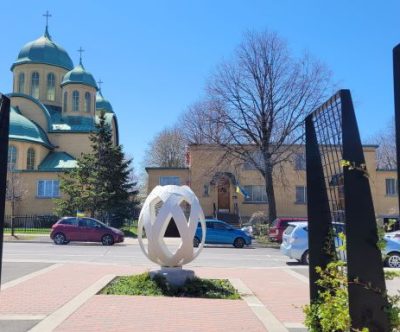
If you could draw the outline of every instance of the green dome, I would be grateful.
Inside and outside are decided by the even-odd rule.
[[[16,61],[12,64],[11,71],[16,66],[21,64],[32,63],[44,64],[56,66],[69,70],[73,69],[73,63],[67,52],[59,45],[52,41],[51,37],[48,32],[47,27],[46,28],[45,34],[36,40],[28,43],[21,49],[18,56]]]
[[[48,147],[53,147],[49,141],[45,132],[37,125],[22,115],[13,108],[11,108],[10,117],[9,137],[12,139],[25,141],[32,142],[44,145]]]
[[[94,78],[91,73],[87,72],[81,62],[80,64],[73,69],[67,73],[65,75],[61,84],[61,86],[63,86],[69,84],[82,84],[87,85],[94,88],[98,91],[97,85]]]
[[[96,96],[96,110],[103,110],[107,113],[114,113],[111,103],[103,97],[101,91],[99,91]]]

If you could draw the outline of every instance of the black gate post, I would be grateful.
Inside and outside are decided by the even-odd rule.
[[[4,227],[5,202],[6,196],[6,184],[7,172],[8,150],[9,131],[10,101],[8,98],[0,94],[0,156],[0,281],[1,283],[2,267],[2,263]]]
[[[331,229],[331,215],[322,163],[317,138],[313,121],[313,115],[308,115],[305,121],[306,143],[306,166],[308,205],[307,203],[308,215],[309,266],[310,286],[310,298],[311,302],[318,300],[318,291],[322,289],[316,285],[316,281],[320,278],[316,271],[316,267],[326,268],[327,264],[332,261],[335,250]]]
[[[385,296],[386,290],[381,252],[377,245],[378,239],[374,208],[362,146],[351,98],[350,90],[340,90],[342,105],[343,145],[343,159],[351,164],[343,168],[344,176],[345,208],[347,247],[347,262],[349,286],[349,310],[353,328],[358,329],[366,327],[372,332],[389,331],[389,323],[387,314],[384,310],[388,303]]]
[[[394,85],[394,94],[395,116],[396,143],[397,165],[397,179],[400,179],[400,120],[400,43],[393,49],[393,63]],[[398,209],[399,207],[398,213],[400,216],[400,194],[398,194]],[[400,193],[400,181],[397,181],[397,192]]]

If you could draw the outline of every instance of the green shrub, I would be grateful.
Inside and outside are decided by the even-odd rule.
[[[195,278],[186,281],[186,283],[181,287],[176,287],[168,284],[162,275],[155,275],[152,279],[149,273],[143,273],[143,274],[128,276],[117,277],[104,288],[100,292],[100,294],[115,295],[132,295],[155,296],[189,297],[206,298],[231,299],[240,299],[240,296],[234,287],[233,287],[227,279],[205,279]]]

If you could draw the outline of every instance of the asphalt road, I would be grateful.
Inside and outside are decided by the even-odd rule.
[[[4,243],[3,262],[39,262],[43,263],[66,262],[89,262],[113,264],[148,266],[152,264],[143,254],[138,244],[117,244],[113,246],[102,246],[101,244],[89,243],[71,243],[67,245],[58,246],[51,243],[20,243],[9,242]],[[216,247],[206,246],[196,260],[187,266],[228,267],[260,268],[267,267],[303,267],[293,260],[281,255],[278,249],[270,248],[248,248],[238,249],[231,247]]]

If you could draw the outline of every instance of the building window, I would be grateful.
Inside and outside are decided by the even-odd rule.
[[[386,195],[389,196],[393,196],[397,195],[397,183],[396,179],[392,178],[387,178],[389,179],[385,179],[386,185]]]
[[[59,180],[39,180],[37,183],[37,197],[42,198],[51,198],[60,197],[59,182]]]
[[[88,92],[86,92],[85,95],[84,104],[84,108],[85,112],[90,113],[91,107],[91,94]]]
[[[250,186],[245,186],[243,187],[245,192],[246,192],[247,196],[245,196],[245,202],[266,203],[267,203],[266,187],[265,186],[255,185],[248,185]]]
[[[24,73],[20,73],[18,77],[18,93],[24,93],[25,79],[25,75]]]
[[[170,185],[180,185],[180,178],[177,176],[162,176],[159,178],[159,182],[161,186]]]
[[[75,90],[74,92],[73,90],[72,97],[72,111],[75,112],[79,112],[79,92]]]
[[[32,73],[31,82],[31,96],[35,98],[39,99],[39,74],[38,72],[34,72]]]
[[[306,204],[307,202],[307,188],[304,186],[296,186],[296,199],[295,203],[298,204]]]
[[[15,146],[11,145],[10,145],[8,149],[8,169],[11,170],[15,169],[16,168],[17,156],[17,149]]]
[[[306,161],[305,154],[303,153],[296,153],[294,156],[294,162],[295,170],[306,170]]]
[[[29,148],[27,152],[27,170],[34,170],[35,166],[35,150],[33,148]]]
[[[63,107],[63,112],[67,112],[68,100],[68,94],[65,90],[64,94]]]
[[[52,101],[56,100],[55,99],[55,76],[53,73],[49,73],[47,76],[47,100]]]
[[[243,167],[244,170],[257,170],[257,166],[261,168],[263,168],[263,162],[264,158],[261,152],[259,151],[255,151],[257,152],[252,152],[251,155],[248,160],[244,162]]]

